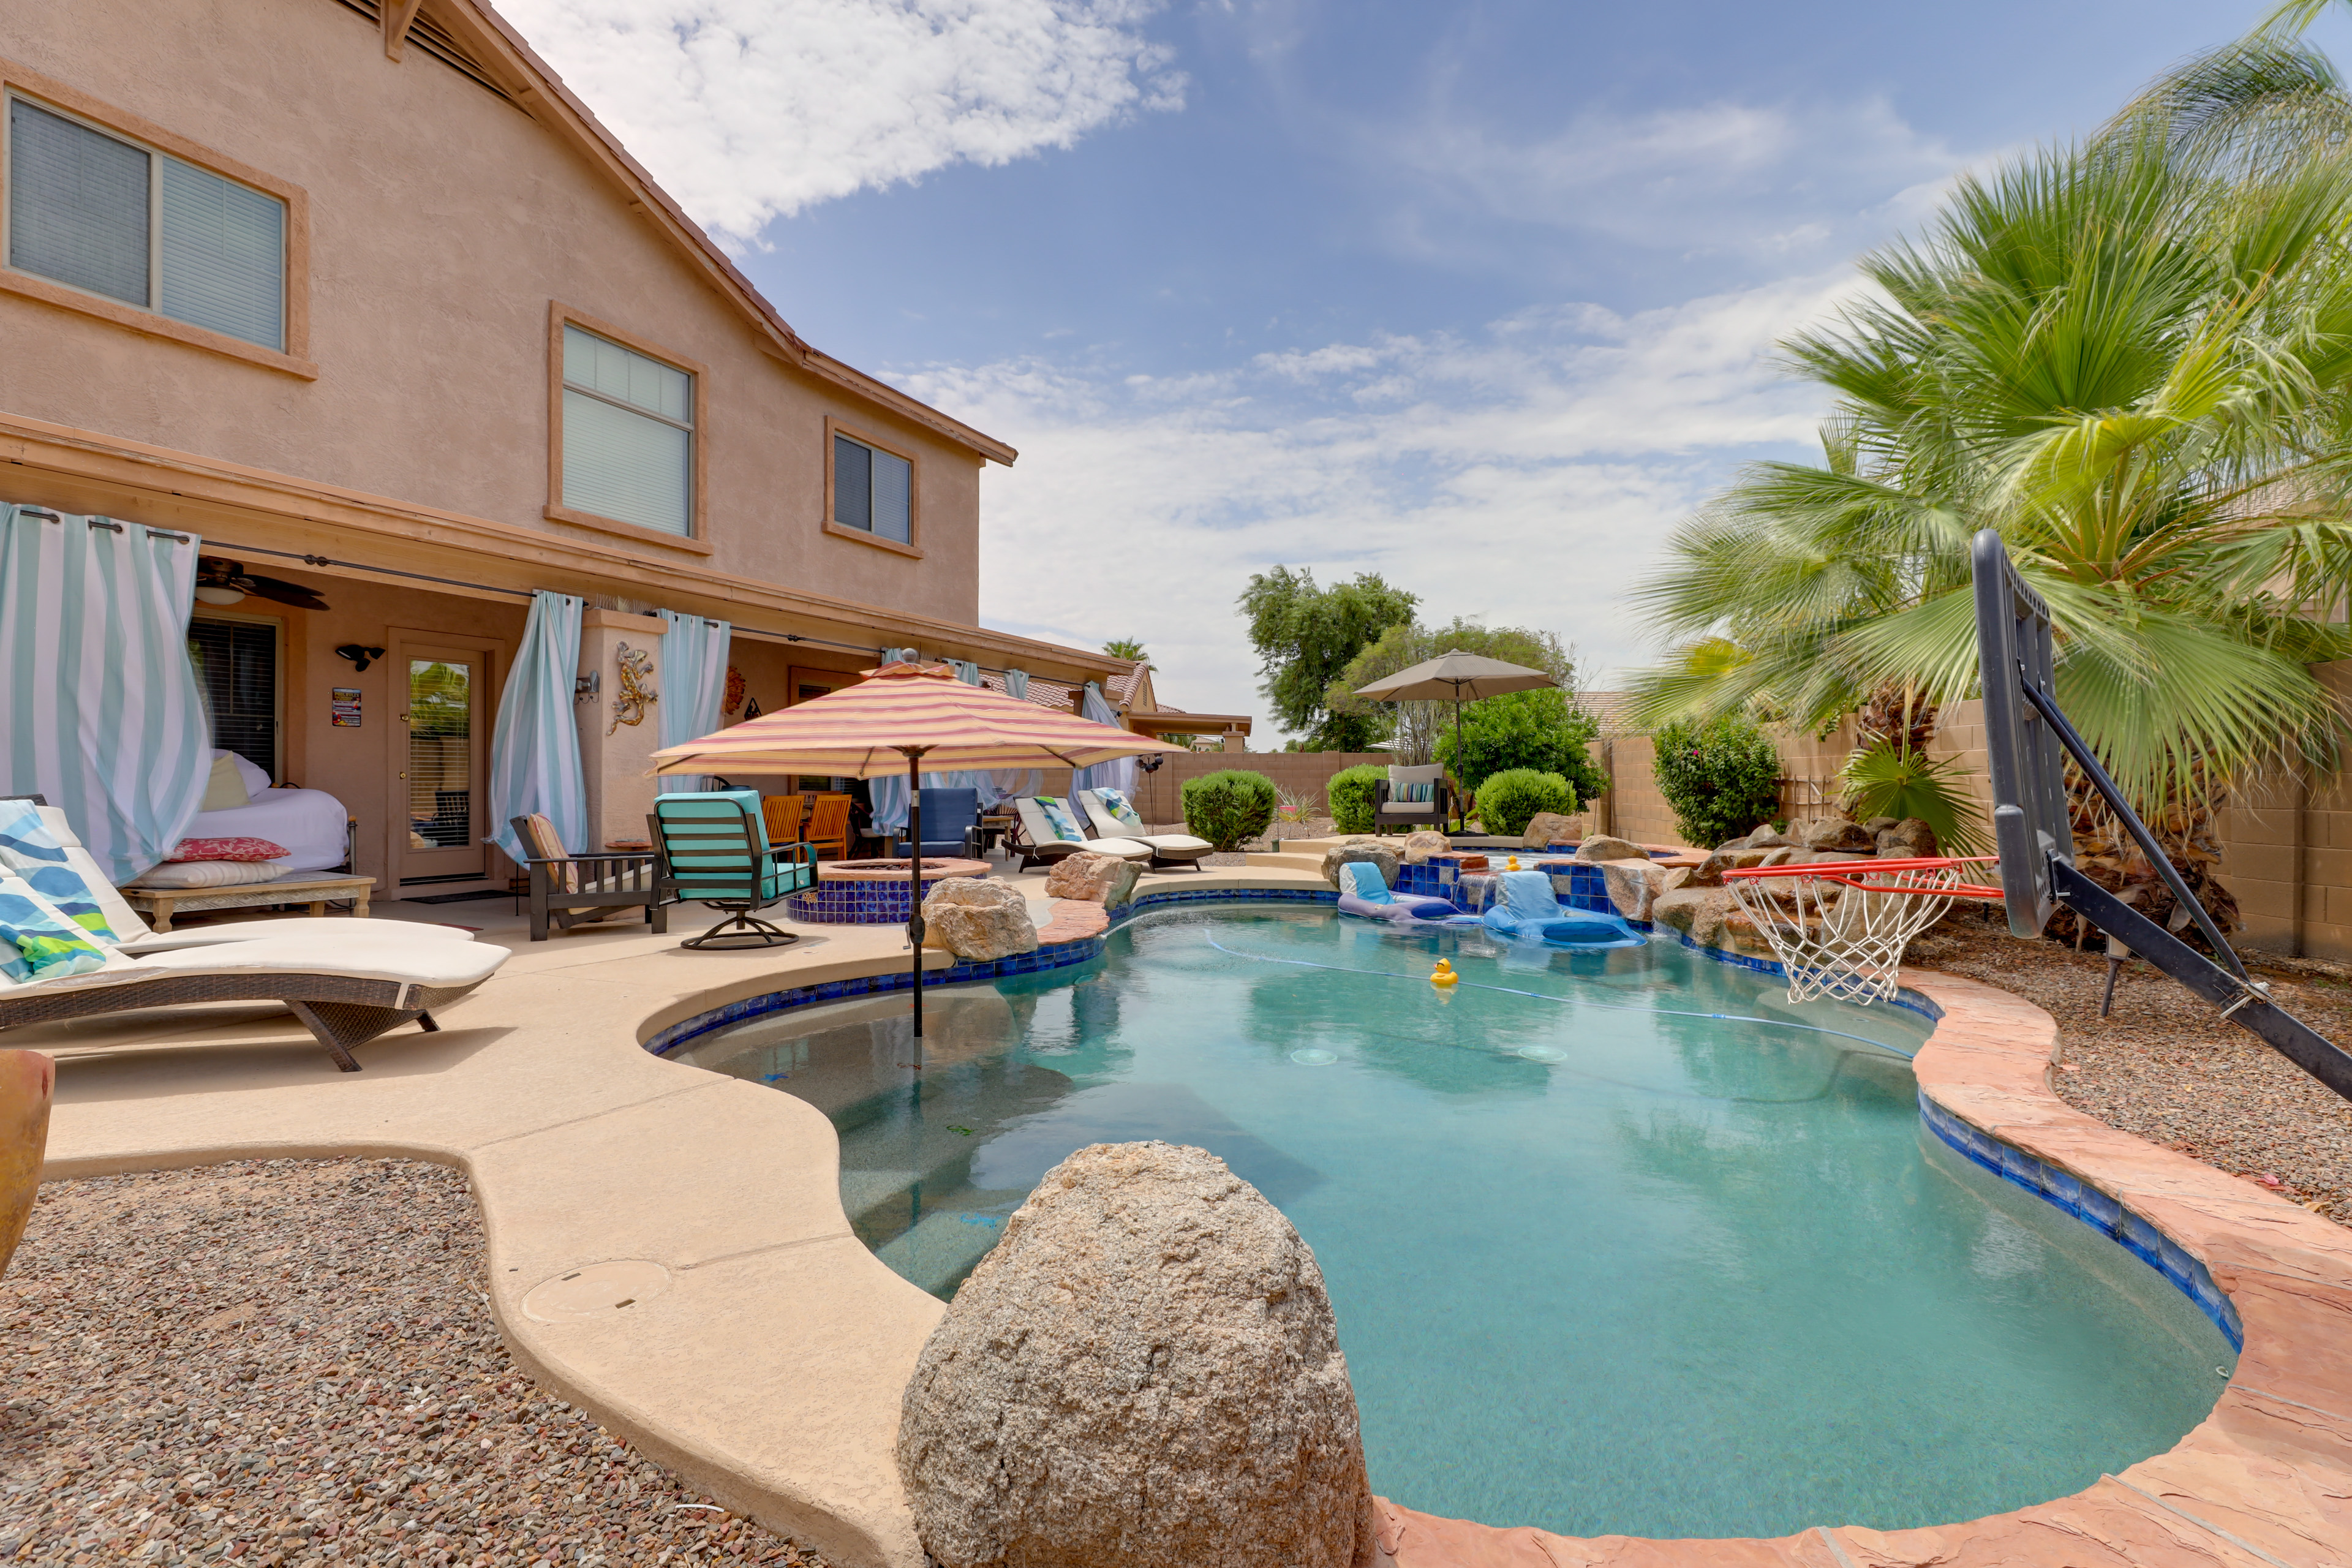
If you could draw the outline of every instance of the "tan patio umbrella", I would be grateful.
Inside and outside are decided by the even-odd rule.
[[[868,670],[863,681],[653,754],[656,773],[803,773],[872,779],[906,769],[909,790],[909,895],[914,1034],[921,1037],[921,968],[924,931],[919,896],[921,851],[919,766],[944,771],[1065,765],[1076,769],[1142,752],[1186,752],[1189,748],[1061,712],[956,679],[946,665],[924,666],[900,662]]]
[[[1357,689],[1354,696],[1385,701],[1452,700],[1455,708],[1458,760],[1462,753],[1461,702],[1517,691],[1557,687],[1557,681],[1545,671],[1454,650]]]

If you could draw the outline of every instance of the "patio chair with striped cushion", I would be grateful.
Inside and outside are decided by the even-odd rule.
[[[756,912],[814,884],[814,860],[806,841],[774,849],[768,843],[757,790],[739,789],[660,795],[647,822],[667,868],[666,886],[678,900],[706,902],[731,915],[701,935],[680,943],[683,947],[785,945],[800,938],[756,918]]]

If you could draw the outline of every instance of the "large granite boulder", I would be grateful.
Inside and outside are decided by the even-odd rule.
[[[1121,860],[1103,892],[1101,902],[1106,910],[1121,907],[1131,900],[1147,868],[1146,862],[1136,860]]]
[[[1371,863],[1380,868],[1384,883],[1392,889],[1397,883],[1399,860],[1395,849],[1373,837],[1359,836],[1343,841],[1325,851],[1321,868],[1323,878],[1336,888],[1339,885],[1339,865],[1361,860]]]
[[[1415,865],[1425,864],[1433,855],[1444,854],[1451,852],[1450,841],[1444,833],[1428,829],[1418,829],[1408,835],[1402,842],[1402,857],[1405,863]]]
[[[1722,945],[1722,927],[1727,917],[1738,910],[1735,895],[1727,888],[1685,886],[1659,896],[1653,901],[1651,920],[1685,934],[1703,946]]]
[[[1668,868],[1646,858],[1637,860],[1626,859],[1603,862],[1600,866],[1612,906],[1618,914],[1629,920],[1650,921],[1655,898],[1684,885],[1691,875],[1688,868]]]
[[[1559,813],[1542,812],[1535,815],[1529,821],[1522,837],[1521,847],[1539,850],[1547,848],[1554,843],[1568,843],[1576,839],[1578,833],[1574,818]]]
[[[1719,887],[1723,885],[1723,872],[1728,869],[1751,868],[1761,865],[1785,863],[1795,853],[1784,845],[1766,847],[1734,839],[1717,848],[1691,872],[1686,884],[1693,887]]]
[[[1117,857],[1082,851],[1055,861],[1049,868],[1045,890],[1047,898],[1081,900],[1101,903],[1118,882],[1122,860]]]
[[[1770,848],[1789,846],[1796,842],[1768,825],[1757,828],[1742,841],[1747,847],[1759,848]]]
[[[1875,835],[1874,846],[1877,856],[1889,858],[1912,858],[1935,857],[1941,854],[1937,835],[1931,826],[1923,819],[1907,818],[1880,830]]]
[[[1579,862],[1595,864],[1608,861],[1648,858],[1647,852],[1641,846],[1622,838],[1605,835],[1594,835],[1580,841],[1573,858]]]
[[[964,960],[987,961],[1036,950],[1040,942],[1024,894],[1010,885],[991,879],[953,878],[937,883],[922,903],[926,947],[945,950]]]
[[[1801,842],[1807,848],[1871,853],[1875,847],[1874,837],[1862,825],[1845,818],[1826,817],[1806,824]]]
[[[897,1456],[922,1546],[942,1568],[1354,1568],[1375,1560],[1374,1523],[1356,1408],[1325,1285],[1312,1254],[1280,1212],[1207,1152],[1155,1142],[1081,1148],[1049,1173],[959,1291],[925,1346],[904,1395]]]

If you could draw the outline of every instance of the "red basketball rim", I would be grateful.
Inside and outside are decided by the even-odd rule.
[[[1722,874],[1725,880],[1809,877],[1874,893],[1999,900],[2003,896],[2000,888],[1965,883],[1906,885],[1878,885],[1860,879],[1865,876],[1901,872],[1949,869],[1968,864],[1998,864],[1998,857],[1935,857],[1892,859],[1818,862],[1727,869]]]

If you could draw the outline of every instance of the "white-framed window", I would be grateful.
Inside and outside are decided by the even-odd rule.
[[[288,209],[285,200],[44,103],[10,92],[6,103],[5,265],[9,269],[282,353],[287,348]]]
[[[682,537],[693,537],[695,511],[696,375],[567,321],[562,323],[561,508]]]
[[[834,434],[832,520],[838,526],[865,531],[903,544],[912,542],[913,464],[907,458],[843,434]]]

